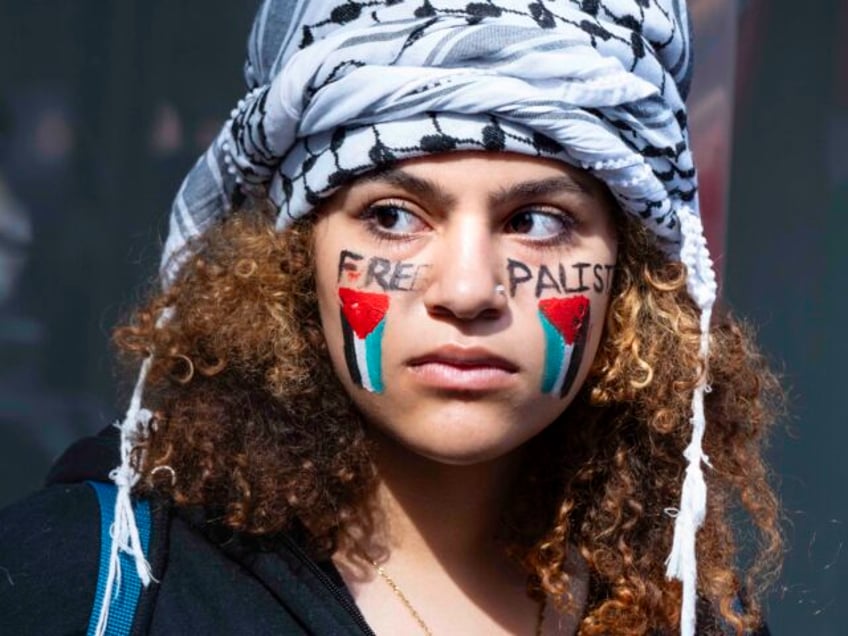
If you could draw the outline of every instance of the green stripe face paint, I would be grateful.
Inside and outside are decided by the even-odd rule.
[[[384,317],[378,324],[372,332],[366,337],[364,343],[365,347],[365,366],[367,369],[367,380],[370,385],[370,388],[363,383],[364,388],[376,393],[382,393],[384,388],[382,374],[382,348],[383,334],[386,321]]]
[[[545,336],[545,359],[541,389],[543,393],[554,393],[557,386],[561,386],[565,373],[565,367],[562,362],[566,356],[570,359],[572,347],[567,350],[561,335],[545,316],[543,312],[539,310],[539,316]]]

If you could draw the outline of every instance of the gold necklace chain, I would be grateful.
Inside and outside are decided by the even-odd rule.
[[[406,608],[410,614],[418,624],[423,632],[427,636],[433,636],[432,632],[428,626],[395,581],[390,577],[380,565],[373,560],[368,559],[375,570],[382,577]],[[541,636],[546,604],[544,596],[539,604],[535,633],[535,636]]]

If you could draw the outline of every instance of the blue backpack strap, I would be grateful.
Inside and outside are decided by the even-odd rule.
[[[119,551],[121,569],[120,586],[113,593],[108,613],[106,632],[107,636],[124,636],[130,634],[142,588],[142,584],[137,572],[135,563],[131,556]],[[99,571],[95,598],[88,627],[87,636],[94,636],[104,599],[112,542],[110,530],[114,516],[117,487],[112,483],[89,481],[85,482],[94,489],[99,503],[101,523]],[[145,557],[149,559],[149,548],[152,522],[149,503],[145,500],[137,500],[132,504]]]

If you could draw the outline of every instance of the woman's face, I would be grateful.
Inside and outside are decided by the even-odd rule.
[[[323,327],[334,369],[370,425],[422,456],[450,464],[470,464],[504,456],[547,427],[569,404],[584,379],[599,345],[618,247],[610,197],[602,185],[582,171],[558,162],[518,155],[467,152],[423,157],[359,179],[340,191],[322,206],[315,233],[316,277]]]

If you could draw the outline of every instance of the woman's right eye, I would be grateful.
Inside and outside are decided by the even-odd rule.
[[[392,203],[382,203],[369,206],[362,216],[368,225],[369,229],[380,235],[404,235],[415,234],[426,230],[429,226],[416,215],[401,205]]]

